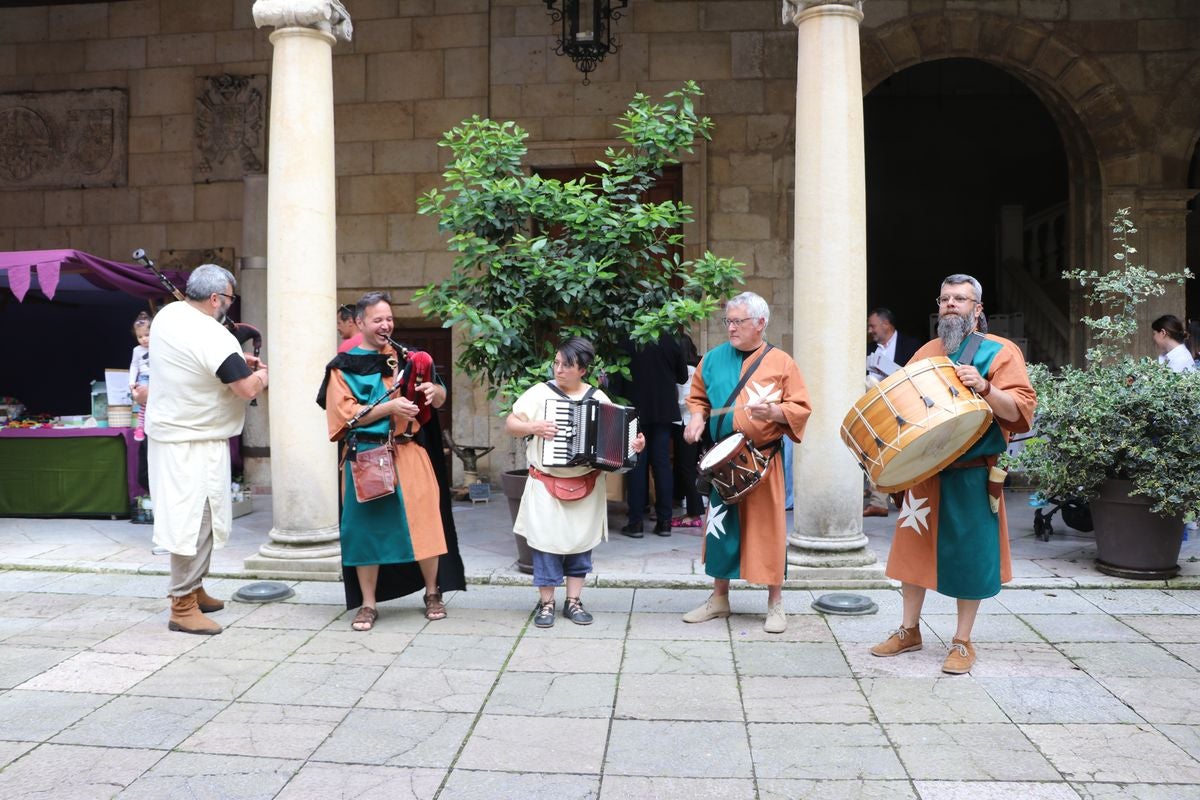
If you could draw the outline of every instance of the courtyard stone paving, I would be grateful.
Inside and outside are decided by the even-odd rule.
[[[531,587],[479,585],[448,597],[449,619],[426,623],[415,597],[383,604],[375,631],[352,633],[338,583],[296,582],[294,598],[267,606],[232,602],[213,617],[228,627],[215,638],[169,633],[162,577],[9,570],[0,572],[0,798],[264,798],[687,798],[921,798],[925,800],[980,798],[1188,800],[1200,794],[1200,591],[1181,589],[1008,589],[983,605],[975,636],[981,658],[970,676],[947,677],[939,668],[953,624],[952,600],[930,595],[923,624],[926,649],[891,659],[872,658],[865,649],[898,621],[901,598],[895,590],[866,590],[881,612],[866,617],[824,617],[810,607],[817,592],[788,590],[789,629],[776,638],[761,632],[762,591],[735,592],[732,618],[689,627],[679,615],[707,596],[701,589],[591,588],[584,595],[597,623],[584,628],[562,619],[545,631],[530,624]],[[246,580],[210,580],[210,591],[226,598]]]
[[[531,626],[534,591],[514,568],[511,526],[503,501],[454,509],[471,588],[448,596],[449,619],[428,624],[416,596],[384,604],[374,632],[351,632],[340,582],[289,582],[297,594],[285,602],[263,605],[232,602],[213,617],[227,627],[219,637],[193,636],[166,631],[165,558],[149,554],[150,529],[121,520],[0,519],[0,800],[130,798],[388,798],[574,798],[692,800],[873,799],[1200,800],[1200,542],[1184,543],[1181,578],[1142,584],[1103,576],[1094,569],[1094,539],[1058,524],[1049,543],[1035,539],[1027,496],[1012,492],[1009,501],[1015,580],[998,598],[984,602],[975,633],[980,659],[969,676],[944,676],[939,668],[955,623],[953,600],[930,594],[922,621],[926,649],[888,660],[866,652],[900,621],[900,594],[882,578],[818,587],[793,570],[785,595],[790,627],[779,637],[762,633],[763,590],[736,591],[731,619],[686,626],[679,615],[706,598],[698,530],[636,540],[617,535],[596,550],[596,572],[583,596],[597,621],[583,628],[561,618],[547,631]],[[256,512],[237,520],[230,546],[216,553],[210,591],[224,598],[253,579],[241,566],[271,530],[270,498],[258,498]],[[857,589],[877,602],[879,613],[861,617],[820,616],[810,603],[828,589]],[[864,529],[880,562],[885,561],[894,518],[864,520]],[[625,523],[613,508],[610,529]]]

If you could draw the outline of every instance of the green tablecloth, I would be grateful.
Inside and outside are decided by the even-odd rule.
[[[127,477],[127,458],[125,440],[118,435],[73,438],[16,438],[0,437],[0,516],[129,516],[130,510]]]

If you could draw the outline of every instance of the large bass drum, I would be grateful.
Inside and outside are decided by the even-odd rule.
[[[905,490],[940,471],[964,453],[983,436],[994,418],[990,406],[958,379],[953,361],[945,357],[932,357],[911,364],[887,377],[858,400],[844,418],[841,430],[842,439],[878,489],[885,493]]]

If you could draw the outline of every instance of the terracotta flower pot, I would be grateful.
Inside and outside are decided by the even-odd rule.
[[[501,478],[502,490],[508,501],[510,513],[515,524],[528,475],[527,470],[513,470],[502,473]],[[519,571],[526,574],[533,574],[532,557],[532,552],[525,537],[514,533],[517,547],[517,566]]]
[[[1142,580],[1162,580],[1174,577],[1180,573],[1178,561],[1183,535],[1183,522],[1181,516],[1164,517],[1150,512],[1148,498],[1130,495],[1131,481],[1110,479],[1102,485],[1099,496],[1091,502],[1097,549],[1096,567],[1100,572],[1118,577]]]

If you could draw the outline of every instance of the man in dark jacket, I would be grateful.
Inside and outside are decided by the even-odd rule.
[[[868,318],[868,332],[872,341],[867,347],[868,364],[881,357],[884,364],[891,363],[903,367],[923,344],[922,340],[899,333],[896,328],[894,314],[890,309],[879,307],[870,311]],[[885,377],[888,372],[880,372],[869,368],[869,372],[877,378]]]
[[[688,381],[686,365],[678,340],[664,334],[657,342],[642,347],[627,342],[626,351],[630,357],[631,380],[625,384],[623,394],[637,410],[639,427],[646,440],[646,447],[638,456],[637,464],[628,474],[628,488],[629,522],[620,532],[633,538],[643,538],[643,515],[647,501],[648,485],[647,480],[648,466],[652,466],[655,484],[656,535],[670,536],[673,498],[672,470],[669,449],[673,425],[680,420],[676,385]]]

